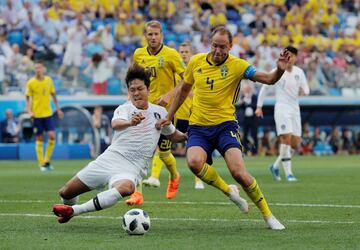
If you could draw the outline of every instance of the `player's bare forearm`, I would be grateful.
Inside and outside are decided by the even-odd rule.
[[[191,90],[192,86],[193,85],[187,84],[183,81],[181,81],[179,88],[176,89],[176,91],[174,99],[168,113],[168,119],[171,120],[173,119],[175,114],[178,109],[182,104],[188,95]]]
[[[167,136],[171,141],[175,143],[179,142],[183,142],[187,140],[187,137],[188,139],[187,133],[183,133],[177,130],[174,133],[168,136]]]
[[[253,77],[252,79],[258,82],[269,85],[273,85],[274,84],[280,79],[284,72],[285,71],[278,68],[276,70],[270,73],[260,72],[256,72]]]

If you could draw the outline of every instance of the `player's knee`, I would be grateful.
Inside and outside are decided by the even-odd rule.
[[[67,199],[68,200],[73,198],[70,193],[67,187],[65,186],[61,188],[58,193],[59,193],[59,196],[64,199]]]
[[[135,184],[131,181],[123,181],[117,185],[114,185],[114,186],[118,191],[121,195],[123,197],[125,197],[130,195],[135,192]]]
[[[192,156],[187,158],[187,163],[189,167],[192,171],[192,172],[196,174],[199,173],[205,162],[201,157],[196,156]]]
[[[231,171],[232,177],[239,183],[243,186],[248,186],[247,184],[251,181],[251,177],[249,173],[247,172],[245,168],[239,168],[236,170]]]

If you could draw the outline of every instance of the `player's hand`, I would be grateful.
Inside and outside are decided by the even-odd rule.
[[[168,105],[170,102],[171,97],[165,94],[166,95],[163,95],[157,98],[156,103],[161,106],[165,107],[168,106]]]
[[[58,111],[57,109],[57,114],[60,119],[63,119],[64,117],[64,113],[59,109]]]
[[[27,113],[32,117],[34,116],[33,111],[32,113],[31,109],[26,108],[25,111]]]
[[[133,126],[134,126],[138,125],[141,121],[145,119],[145,116],[140,112],[136,113],[132,116],[132,117],[130,121],[130,125]]]
[[[161,129],[166,126],[170,125],[171,124],[171,120],[169,120],[166,116],[166,118],[158,120],[158,121],[155,125],[156,129],[160,130]]]
[[[277,65],[278,69],[285,71],[290,61],[290,53],[289,51],[285,49],[280,55],[279,60],[278,58]]]
[[[258,117],[264,118],[263,117],[263,112],[261,107],[257,107],[255,111],[255,115]]]
[[[299,96],[305,96],[305,91],[303,90],[304,89],[300,87],[299,90]]]

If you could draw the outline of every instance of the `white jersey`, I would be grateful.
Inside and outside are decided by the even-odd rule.
[[[289,113],[300,113],[299,102],[299,97],[300,87],[304,92],[306,96],[310,92],[307,80],[304,73],[302,69],[296,66],[293,66],[292,71],[285,71],[283,75],[278,82],[275,83],[275,96],[276,100],[275,107],[275,112],[279,111]],[[273,87],[268,85],[262,85],[261,89],[258,96],[257,106],[262,108],[267,89]]]
[[[130,162],[143,170],[148,167],[148,165],[156,149],[160,134],[167,135],[172,135],[175,131],[175,127],[171,124],[160,130],[155,129],[155,125],[158,120],[164,118],[167,114],[166,109],[158,105],[149,103],[148,109],[146,110],[137,109],[132,103],[128,102],[122,105],[121,105],[114,111],[114,115],[112,121],[119,119],[126,120],[130,120],[133,114],[141,112],[144,115],[145,119],[140,122],[137,126],[132,126],[120,131],[115,131],[111,145],[106,149],[120,154]]]

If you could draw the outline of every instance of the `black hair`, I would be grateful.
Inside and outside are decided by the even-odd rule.
[[[212,30],[210,38],[212,39],[216,33],[220,33],[222,35],[226,34],[228,37],[230,44],[232,44],[233,37],[231,33],[225,26],[221,25],[217,26]]]
[[[286,46],[288,47],[284,48],[293,54],[297,56],[298,52],[298,49],[292,46]]]
[[[130,67],[129,67],[125,80],[128,88],[133,80],[138,79],[143,81],[147,88],[149,88],[150,84],[150,77],[151,73],[139,65],[135,63]]]

